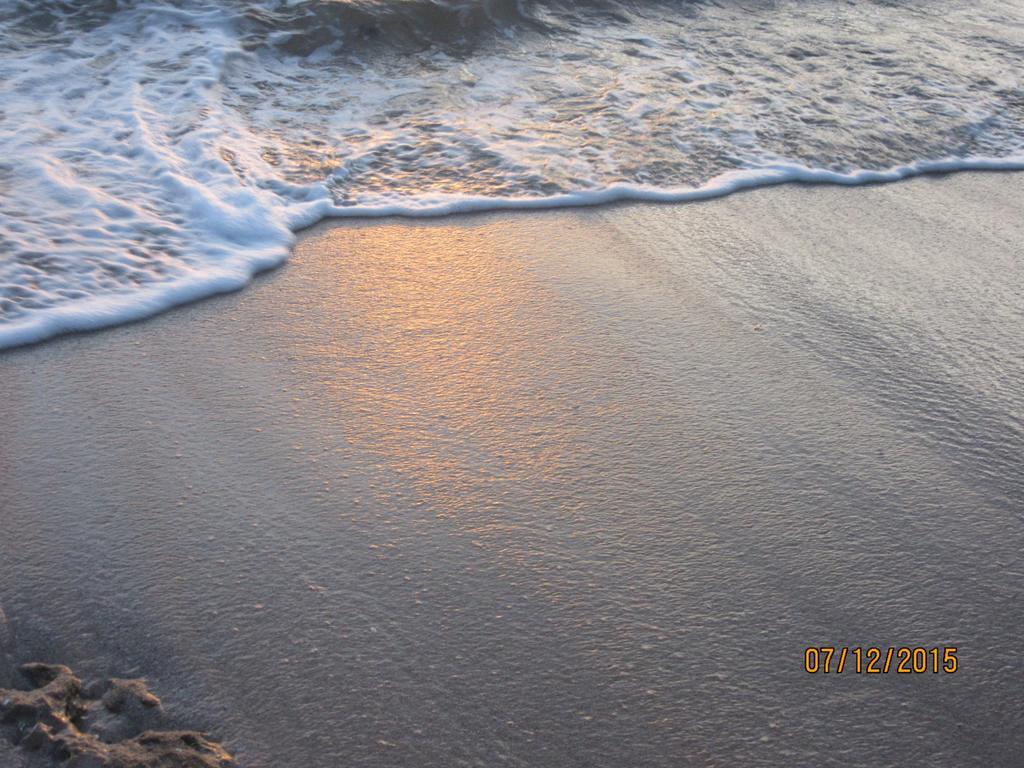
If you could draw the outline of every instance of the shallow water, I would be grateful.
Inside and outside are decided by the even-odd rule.
[[[144,676],[184,726],[209,728],[253,767],[522,765],[527,766],[1012,766],[1024,748],[1019,649],[1024,541],[1021,256],[1020,177],[1001,174],[848,190],[789,188],[755,192],[715,203],[348,226],[312,234],[287,268],[240,294],[134,326],[9,353],[3,359],[0,594],[13,636],[6,662],[39,657],[71,664],[83,674]],[[955,675],[806,675],[801,666],[809,644],[958,646],[962,668]]]
[[[328,215],[423,214],[482,208],[584,204],[626,197],[679,199],[746,186],[801,178],[847,183],[896,178],[934,168],[1022,167],[1024,96],[1018,63],[1024,56],[1024,17],[1017,2],[682,2],[593,0],[585,3],[445,0],[160,2],[119,1],[78,3],[1,1],[0,18],[0,347],[137,318],[197,297],[242,286],[253,273],[285,259],[295,229]]]

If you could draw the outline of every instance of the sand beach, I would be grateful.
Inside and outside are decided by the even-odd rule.
[[[177,725],[209,732],[251,768],[491,766],[1011,766],[1024,751],[1019,638],[1024,584],[1024,174],[966,173],[856,189],[791,184],[685,205],[638,204],[418,220],[352,220],[306,230],[287,265],[258,277],[246,290],[174,309],[149,320],[0,352],[0,688],[29,660],[66,664],[83,676],[144,677]],[[807,674],[803,652],[813,645],[957,647],[961,666],[955,674]],[[0,762],[28,760],[5,744]]]

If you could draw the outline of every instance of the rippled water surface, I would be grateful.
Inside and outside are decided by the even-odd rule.
[[[886,179],[934,166],[1019,166],[1024,135],[1024,93],[1017,64],[1024,56],[1024,14],[1015,2],[722,2],[443,2],[439,0],[244,2],[4,2],[0,3],[0,346],[142,316],[188,299],[242,285],[258,269],[280,262],[287,254],[293,229],[323,216],[389,212],[424,213],[507,205],[580,203],[616,197],[685,196],[695,188],[726,189],[739,178],[753,184],[802,177],[855,183],[866,172],[900,168]]]
[[[1024,175],[963,175],[851,190],[796,187],[758,191],[696,206],[637,206],[413,222],[360,222],[312,233],[288,266],[244,292],[138,324],[6,353],[0,369],[0,611],[0,683],[15,661],[41,659],[69,663],[84,676],[144,676],[182,727],[209,729],[249,768],[440,768],[511,765],[532,768],[671,768],[714,765],[771,768],[1011,768],[1024,751],[1023,668],[1019,662],[1024,586],[1024,376]],[[962,669],[953,675],[808,675],[802,665],[808,644],[957,646]]]

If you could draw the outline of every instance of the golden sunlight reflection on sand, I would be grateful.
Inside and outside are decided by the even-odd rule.
[[[333,250],[349,263],[328,278],[339,282],[317,298],[318,306],[301,308],[302,323],[312,314],[343,329],[327,342],[317,333],[297,356],[302,365],[314,365],[327,402],[339,411],[359,413],[358,419],[339,418],[352,445],[372,452],[413,486],[421,503],[429,504],[440,516],[470,516],[460,522],[482,533],[487,529],[486,509],[500,505],[507,489],[527,483],[557,486],[579,461],[577,447],[592,420],[602,418],[598,410],[580,414],[580,381],[597,374],[593,361],[584,360],[565,339],[580,322],[564,302],[552,301],[551,288],[540,281],[523,261],[503,254],[501,239],[489,226],[412,226],[394,225],[326,230],[317,246]],[[562,513],[571,513],[572,502],[565,498]],[[593,408],[616,408],[609,402]]]

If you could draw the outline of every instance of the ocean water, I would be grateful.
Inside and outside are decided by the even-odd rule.
[[[723,194],[738,188],[797,180],[853,184],[963,168],[1024,168],[1024,10],[1017,1],[968,2],[792,0],[739,2],[562,0],[177,0],[173,2],[0,0],[0,348],[146,316],[171,305],[244,285],[254,273],[286,259],[295,230],[328,216],[431,215],[488,208],[575,205],[627,198],[681,200]]]

